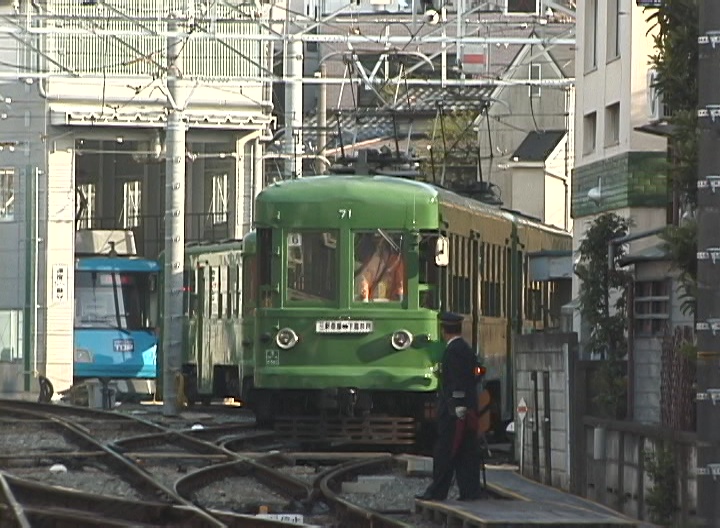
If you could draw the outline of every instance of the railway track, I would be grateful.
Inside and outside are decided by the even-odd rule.
[[[256,429],[252,423],[199,424],[195,421],[158,423],[148,418],[79,408],[0,401],[0,419],[14,436],[14,443],[0,441],[0,525],[11,527],[35,526],[53,528],[103,526],[179,527],[296,526],[400,528],[437,526],[415,514],[413,494],[426,486],[429,478],[407,475],[405,459],[385,453],[324,452],[312,453],[293,451],[298,445],[279,439],[273,432]],[[393,481],[396,489],[413,491],[399,500],[396,492],[353,492],[363,479]]]

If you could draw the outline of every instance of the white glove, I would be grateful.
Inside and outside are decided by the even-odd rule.
[[[460,407],[455,407],[455,415],[456,415],[458,419],[464,419],[466,415],[467,411],[467,408],[462,406],[458,406]]]

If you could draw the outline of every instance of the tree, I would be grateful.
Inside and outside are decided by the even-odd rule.
[[[445,175],[446,184],[451,186],[455,183],[467,184],[476,179],[476,171],[467,169],[474,169],[478,162],[478,137],[473,125],[478,115],[478,111],[472,110],[465,110],[456,112],[439,112],[436,118],[429,128],[428,133],[430,140],[428,147],[428,156],[425,160],[423,171],[425,175],[434,175],[438,182],[441,174]]]
[[[624,361],[627,351],[627,286],[632,276],[616,265],[626,252],[622,245],[615,245],[614,256],[609,267],[609,242],[627,235],[630,226],[627,220],[614,213],[605,213],[595,218],[591,223],[579,248],[579,258],[575,271],[582,283],[579,297],[581,317],[590,326],[590,336],[587,342],[588,351],[603,360],[598,375],[593,378],[594,401],[600,414],[609,418],[618,418],[622,416],[627,388]]]

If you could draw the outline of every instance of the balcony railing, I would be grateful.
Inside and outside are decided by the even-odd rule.
[[[49,32],[45,40],[44,51],[50,59],[46,67],[51,71],[60,72],[64,69],[81,74],[100,74],[114,76],[158,76],[165,70],[167,41],[163,34],[167,29],[166,17],[173,11],[187,12],[186,0],[108,0],[94,4],[72,0],[47,0],[47,15],[43,20],[46,28],[57,28],[59,32]],[[263,63],[263,42],[251,37],[264,32],[251,4],[231,6],[220,2],[212,2],[205,12],[198,12],[194,18],[192,30],[183,51],[184,62],[183,75],[188,78],[210,81],[243,77],[260,77]],[[222,39],[192,37],[203,34],[223,34]]]
[[[92,217],[89,226],[93,229],[130,229],[134,234],[138,255],[149,258],[157,258],[164,249],[165,245],[165,222],[164,215],[139,215],[136,219],[137,227],[125,228],[121,220],[111,217]],[[195,213],[185,215],[185,243],[214,242],[230,239],[230,232],[226,213],[223,218],[218,218],[218,213]],[[87,225],[81,227],[88,228]]]

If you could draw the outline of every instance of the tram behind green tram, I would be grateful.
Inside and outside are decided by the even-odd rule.
[[[571,250],[570,233],[425,183],[389,176],[315,176],[272,184],[258,195],[256,209],[256,255],[253,332],[254,367],[252,388],[247,396],[260,424],[282,426],[287,433],[302,437],[303,427],[316,432],[319,424],[329,440],[410,444],[430,424],[443,345],[439,340],[438,313],[444,309],[465,314],[464,332],[486,370],[485,384],[495,400],[493,419],[497,427],[512,419],[512,395],[511,334],[547,328],[549,308],[559,306],[558,289],[553,283],[533,283],[528,279],[528,255],[534,251]]]
[[[252,293],[257,290],[252,283],[253,274],[244,270],[253,268],[255,260],[255,233],[249,233],[240,241],[229,241],[188,245],[185,250],[184,288],[185,294],[184,312],[185,318],[183,346],[184,358],[183,371],[185,383],[185,394],[189,402],[229,399],[239,402],[247,398],[247,390],[252,386],[253,364],[252,336],[254,321],[255,300]]]

